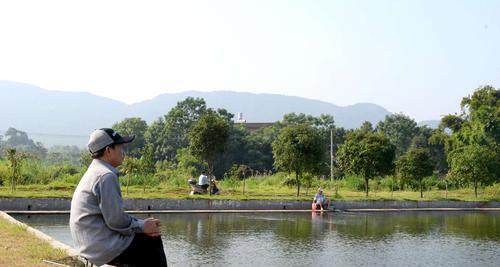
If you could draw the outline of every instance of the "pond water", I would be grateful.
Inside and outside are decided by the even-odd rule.
[[[337,212],[313,213],[202,213],[150,214],[162,221],[163,240],[169,266],[308,266],[312,265],[327,266],[500,266],[500,212],[430,212],[386,212],[358,213]],[[28,224],[69,245],[73,245],[68,226],[69,215],[14,215],[15,218]]]

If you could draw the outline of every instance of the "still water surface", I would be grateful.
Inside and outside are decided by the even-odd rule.
[[[163,242],[170,266],[359,266],[500,266],[500,212],[451,212],[426,212],[320,213],[254,213],[150,214],[162,221]],[[20,220],[69,245],[73,245],[68,226],[69,215],[38,215],[34,216],[16,215],[16,219]]]

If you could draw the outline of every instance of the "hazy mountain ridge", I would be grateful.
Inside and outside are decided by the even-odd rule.
[[[235,114],[242,112],[245,119],[249,122],[273,122],[282,119],[284,114],[293,112],[298,113],[303,113],[317,116],[323,113],[333,115],[335,119],[336,125],[347,128],[354,128],[358,127],[366,120],[376,124],[379,120],[383,120],[386,115],[391,113],[383,107],[369,103],[361,103],[344,107],[341,107],[331,103],[293,96],[288,96],[273,94],[262,94],[244,93],[228,91],[205,92],[193,91],[182,92],[184,93],[172,94],[163,94],[151,100],[144,101],[133,105],[137,114],[149,121],[157,118],[157,114],[164,114],[179,101],[184,99],[189,96],[204,98],[208,106],[214,108],[224,108]]]
[[[375,104],[367,103],[360,103],[343,107],[322,101],[290,96],[271,94],[259,94],[224,91],[209,92],[189,91],[181,93],[160,95],[152,99],[129,105],[112,99],[81,92],[72,92],[50,91],[31,85],[0,80],[0,130],[5,130],[10,126],[31,133],[87,136],[94,129],[100,127],[107,127],[127,117],[141,117],[150,123],[165,114],[178,102],[189,96],[204,98],[209,107],[226,109],[232,113],[242,112],[247,122],[271,122],[280,120],[284,114],[292,112],[309,114],[317,116],[322,113],[334,115],[336,125],[347,128],[354,128],[358,127],[367,120],[375,124],[391,113],[384,108]]]

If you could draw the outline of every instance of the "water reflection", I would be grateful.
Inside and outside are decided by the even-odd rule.
[[[316,264],[350,266],[363,266],[380,265],[387,266],[464,265],[497,266],[500,262],[500,212],[410,212],[388,213],[325,213],[246,213],[156,214],[152,215],[163,222],[162,230],[164,243],[169,262],[175,266],[218,266],[222,265],[235,266],[302,266]],[[69,217],[65,215],[44,215],[42,216],[16,216],[17,218],[30,224],[66,243],[72,244],[67,225]]]

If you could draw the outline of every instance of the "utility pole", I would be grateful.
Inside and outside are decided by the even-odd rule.
[[[330,169],[331,181],[333,181],[333,129],[330,129],[330,135],[331,133],[330,138],[331,136],[330,141],[331,141],[330,146]]]

